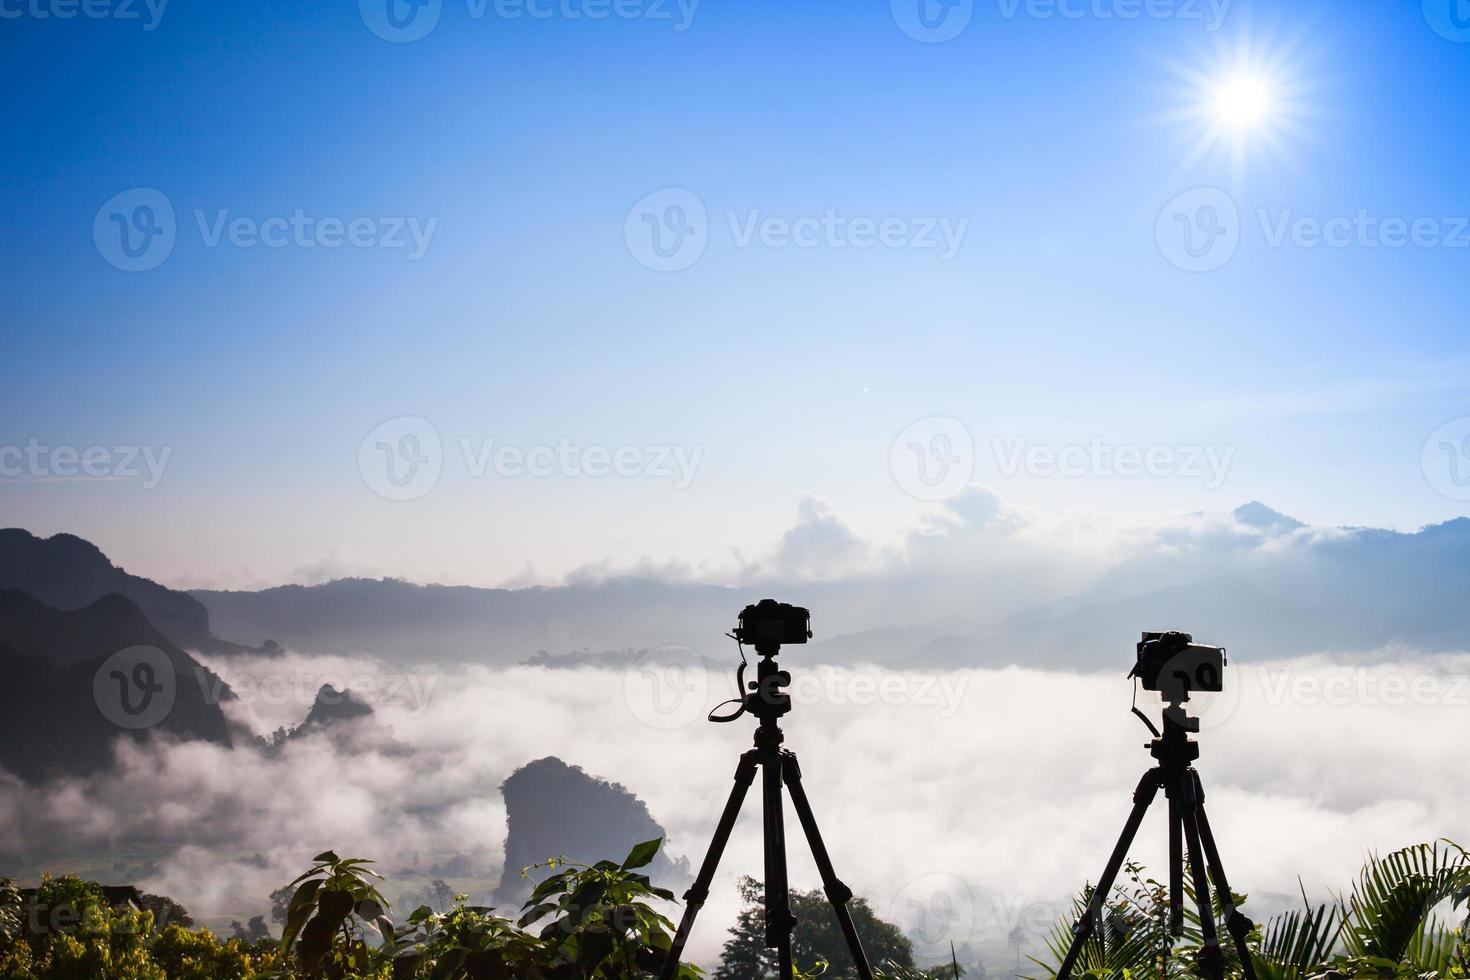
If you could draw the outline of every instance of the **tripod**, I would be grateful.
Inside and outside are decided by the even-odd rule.
[[[825,893],[833,908],[860,978],[872,980],[872,973],[847,906],[853,892],[837,877],[802,784],[799,764],[794,752],[782,749],[783,734],[776,721],[791,709],[791,699],[783,690],[790,682],[790,673],[780,669],[774,658],[779,651],[779,643],[757,643],[757,678],[741,701],[742,709],[760,719],[752,748],[742,754],[735,773],[735,781],[693,886],[685,893],[686,908],[660,974],[660,980],[673,980],[697,915],[707,900],[710,886],[744,800],[759,768],[762,776],[762,803],[764,836],[765,947],[777,949],[782,980],[791,977],[793,970],[791,941],[796,919],[790,910],[782,787],[788,792],[823,881]]]
[[[1211,880],[1223,905],[1226,925],[1239,954],[1245,980],[1256,980],[1246,938],[1254,925],[1236,906],[1204,807],[1204,793],[1199,775],[1191,764],[1199,757],[1199,745],[1187,736],[1199,732],[1199,720],[1188,715],[1178,701],[1171,701],[1164,711],[1164,729],[1162,733],[1137,709],[1133,709],[1156,736],[1148,746],[1158,765],[1145,774],[1134,792],[1134,807],[1081,918],[1074,927],[1074,936],[1057,975],[1057,980],[1068,980],[1084,947],[1097,928],[1108,896],[1146,813],[1161,787],[1165,792],[1169,808],[1170,932],[1176,937],[1183,933],[1185,844],[1203,939],[1198,961],[1204,977],[1222,980],[1225,967],[1210,892]]]

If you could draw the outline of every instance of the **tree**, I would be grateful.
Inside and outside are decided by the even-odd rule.
[[[179,925],[187,928],[194,926],[194,921],[188,911],[179,903],[165,896],[142,894],[139,900],[140,909],[152,912],[154,917],[154,928],[161,929],[169,925]]]
[[[435,879],[431,884],[430,889],[432,896],[430,904],[437,912],[446,912],[453,907],[455,894],[454,889],[441,879]]]
[[[793,958],[800,970],[810,971],[823,961],[829,965],[824,976],[836,978],[856,977],[849,952],[830,904],[822,890],[793,891],[790,896],[791,910],[798,922],[792,941]],[[752,980],[780,975],[773,950],[764,949],[764,906],[763,885],[751,877],[744,877],[739,886],[744,906],[722,952],[722,962],[714,980]],[[847,905],[870,963],[889,972],[914,969],[912,944],[897,927],[877,917],[866,899],[856,898]]]
[[[232,938],[249,943],[253,943],[272,938],[263,916],[258,915],[251,918],[247,926],[242,926],[237,919],[231,922]]]
[[[284,927],[288,917],[288,906],[291,898],[294,893],[294,888],[289,884],[272,892],[269,897],[271,904],[271,919]]]

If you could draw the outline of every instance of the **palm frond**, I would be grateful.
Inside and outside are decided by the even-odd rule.
[[[1454,897],[1470,880],[1470,853],[1446,840],[1402,849],[1381,858],[1372,854],[1347,899],[1346,922],[1342,934],[1344,945],[1351,956],[1398,962],[1409,962],[1422,970],[1434,969],[1433,963],[1440,962],[1446,939],[1440,933],[1446,930],[1431,914],[1437,905]]]

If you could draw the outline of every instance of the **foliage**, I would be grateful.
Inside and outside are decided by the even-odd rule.
[[[69,875],[44,878],[30,901],[22,904],[19,893],[5,883],[0,886],[0,975],[21,980],[162,980],[242,980],[269,966],[271,953],[236,943],[221,944],[207,929],[193,932],[177,924],[159,930],[152,909],[109,905],[99,885]]]
[[[589,866],[559,858],[539,867],[556,871],[535,888],[516,922],[494,915],[494,909],[465,905],[466,895],[454,896],[454,908],[443,914],[423,905],[410,915],[407,930],[400,930],[395,943],[398,976],[453,980],[508,976],[530,980],[612,980],[656,975],[672,942],[672,923],[648,903],[653,899],[672,901],[673,894],[655,886],[639,869],[647,866],[657,854],[662,841],[654,840],[636,845],[621,864],[605,860]],[[695,967],[684,965],[677,976],[690,980],[701,975]]]
[[[176,901],[164,896],[144,894],[140,896],[139,907],[153,914],[155,925],[160,929],[168,925],[175,924],[186,927],[192,927],[195,923],[186,909]]]
[[[792,951],[798,970],[812,971],[800,975],[839,978],[854,976],[850,954],[831,906],[822,890],[792,891],[789,898],[792,912],[800,924],[793,937]],[[745,876],[738,885],[744,906],[723,949],[721,965],[715,974],[715,980],[749,980],[780,976],[774,951],[764,947],[764,895],[762,883]],[[868,958],[881,977],[918,979],[931,976],[955,977],[953,968],[916,971],[911,943],[897,927],[879,918],[865,899],[856,898],[847,905]]]
[[[340,979],[372,973],[378,958],[364,937],[363,925],[374,928],[385,943],[391,946],[395,939],[393,925],[386,915],[388,904],[372,881],[382,878],[366,866],[373,862],[358,858],[341,858],[329,850],[314,857],[315,866],[290,883],[296,888],[287,906],[287,918],[280,944],[283,951],[294,951],[306,977]]]
[[[1406,847],[1383,857],[1371,854],[1349,894],[1314,907],[1303,897],[1304,907],[1276,917],[1246,937],[1252,961],[1260,980],[1350,980],[1356,978],[1419,980],[1463,980],[1470,977],[1469,915],[1460,929],[1451,928],[1437,917],[1436,909],[1447,902],[1470,909],[1470,854],[1450,841]],[[1142,977],[1196,977],[1195,957],[1201,940],[1198,916],[1187,911],[1185,933],[1176,939],[1167,932],[1167,893],[1157,882],[1143,879],[1139,866],[1128,865],[1129,884],[1115,888],[1104,904],[1103,924],[1085,946],[1074,975],[1102,980],[1135,980]],[[1047,942],[1054,962],[1033,961],[1054,977],[1072,937],[1072,926],[1092,895],[1088,889],[1074,903],[1072,918],[1056,926]],[[1238,975],[1241,967],[1228,935],[1217,896],[1215,914],[1230,975]],[[1192,906],[1193,892],[1187,886],[1186,910]],[[1234,896],[1238,906],[1245,896]]]
[[[109,905],[100,886],[73,876],[45,877],[32,896],[0,878],[0,976],[20,980],[381,980],[634,980],[654,975],[671,943],[672,924],[654,905],[673,898],[643,874],[662,842],[637,845],[622,863],[575,864],[560,858],[539,867],[552,870],[514,920],[456,894],[444,912],[423,905],[395,925],[366,860],[322,853],[308,871],[275,895],[285,920],[282,940],[219,937],[181,924],[182,909],[167,899],[145,895],[146,908]],[[1370,858],[1347,894],[1279,916],[1250,933],[1247,943],[1260,980],[1470,980],[1470,853],[1442,840]],[[1188,901],[1183,936],[1168,935],[1167,891],[1136,865],[1128,865],[1123,883],[1107,897],[1102,927],[1079,961],[1078,976],[1106,980],[1187,980],[1195,976],[1201,928]],[[800,965],[795,980],[848,977],[848,953],[821,892],[796,892],[791,906],[802,922],[792,946]],[[849,905],[877,976],[901,980],[959,977],[957,965],[915,970],[908,941],[860,899]],[[746,905],[731,936],[717,980],[754,980],[776,976],[763,944],[761,886],[747,878],[741,885]],[[1070,938],[1070,919],[1055,929],[1048,943],[1058,964]],[[1446,907],[1467,918],[1457,928],[1436,915]],[[257,937],[265,930],[264,917],[256,916],[242,933]],[[702,973],[685,964],[680,980],[696,980]],[[1232,950],[1226,963],[1232,977],[1241,974]],[[1078,914],[1092,894],[1085,890],[1072,909]],[[1055,964],[1036,962],[1054,976]]]

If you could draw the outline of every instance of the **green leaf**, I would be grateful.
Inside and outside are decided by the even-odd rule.
[[[634,846],[621,865],[623,870],[629,870],[647,866],[657,854],[662,844],[662,838],[640,843]]]

